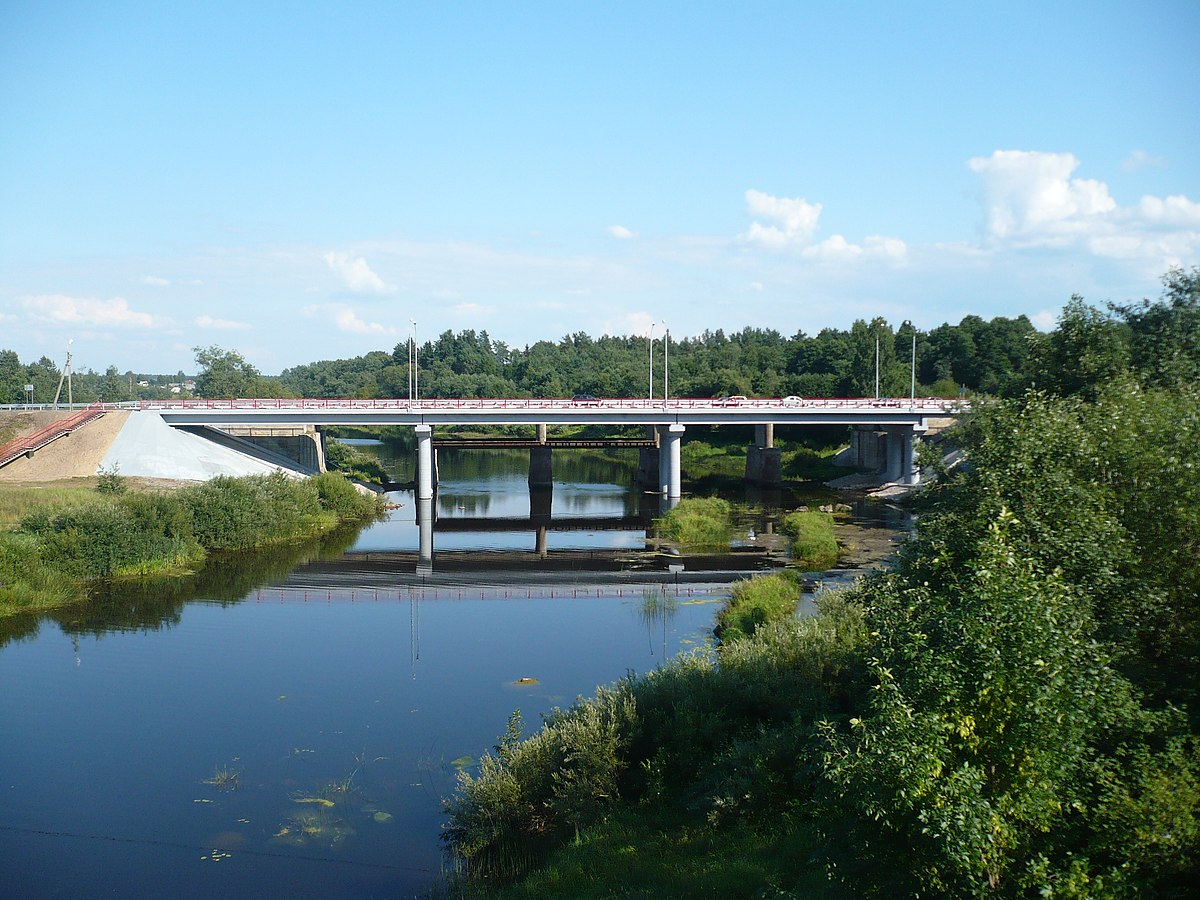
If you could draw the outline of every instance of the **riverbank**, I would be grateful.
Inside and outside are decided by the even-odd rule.
[[[383,497],[362,492],[343,477],[330,473],[299,481],[280,475],[217,478],[200,484],[128,479],[114,474],[30,484],[0,484],[0,617],[85,602],[93,586],[101,582],[185,575],[196,572],[212,552],[239,551],[308,539],[329,531],[346,521],[366,520],[383,512]]]

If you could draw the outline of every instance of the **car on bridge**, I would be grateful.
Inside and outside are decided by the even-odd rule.
[[[572,396],[572,403],[595,404],[600,402],[598,398],[594,395],[589,393],[578,393]]]
[[[743,395],[724,395],[715,399],[714,405],[721,406],[736,406],[747,401],[747,397]]]
[[[796,406],[803,405],[804,401],[802,397],[791,395],[783,397],[781,401],[784,406]]]

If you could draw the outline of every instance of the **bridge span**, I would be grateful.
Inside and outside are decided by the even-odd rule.
[[[876,398],[748,398],[739,396],[710,399],[438,399],[179,399],[139,402],[137,409],[155,413],[171,426],[318,426],[322,425],[413,426],[417,437],[417,498],[432,498],[437,469],[432,432],[434,426],[491,425],[530,425],[538,427],[538,443],[531,447],[530,484],[549,484],[551,443],[545,438],[548,425],[642,426],[648,428],[658,449],[642,448],[645,471],[655,470],[656,485],[669,499],[681,496],[680,441],[688,425],[747,425],[755,427],[755,440],[747,456],[747,479],[768,482],[779,481],[779,452],[772,443],[775,425],[851,425],[852,446],[874,436],[872,456],[878,458],[884,480],[913,484],[920,478],[915,463],[915,444],[932,419],[954,418],[961,411],[961,401],[939,398],[880,399]]]

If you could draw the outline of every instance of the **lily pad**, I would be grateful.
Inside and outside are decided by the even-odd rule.
[[[374,822],[382,824],[390,822],[393,820],[393,815],[383,811],[374,812],[373,818]]]

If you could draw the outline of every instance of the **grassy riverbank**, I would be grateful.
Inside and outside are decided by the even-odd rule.
[[[305,539],[335,528],[340,522],[371,517],[381,511],[381,498],[361,493],[341,475],[327,474],[300,481],[280,475],[220,478],[171,490],[133,489],[125,479],[111,474],[95,478],[95,485],[43,488],[11,486],[0,492],[0,616],[52,608],[86,600],[91,586],[100,581],[168,576],[196,571],[211,552],[237,551]]]

